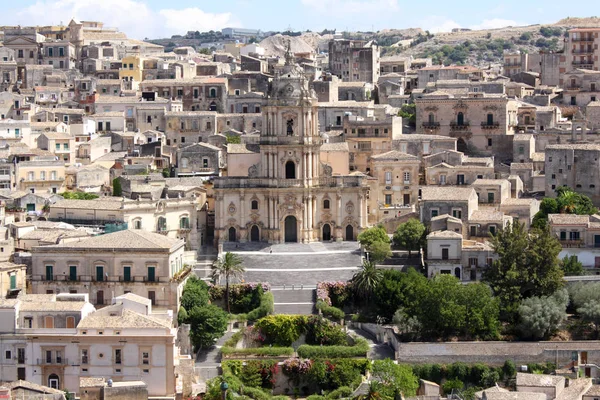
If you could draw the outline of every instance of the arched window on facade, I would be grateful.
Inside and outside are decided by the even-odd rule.
[[[252,200],[251,205],[251,209],[254,210],[258,210],[259,208],[258,201],[256,200]]]

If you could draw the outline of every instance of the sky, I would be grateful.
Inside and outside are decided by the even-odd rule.
[[[67,24],[73,17],[83,20],[103,21],[105,26],[116,27],[133,39],[162,38],[191,31],[219,30],[225,27],[240,27],[258,29],[265,31],[302,30],[320,31],[326,29],[357,31],[418,27],[435,32],[449,31],[453,28],[489,29],[510,26],[551,23],[567,16],[564,0],[500,0],[496,2],[473,0],[450,1],[446,0],[225,0],[29,0],[0,0],[0,25],[52,25]],[[588,10],[591,15],[599,10],[596,0],[579,0],[577,10]]]

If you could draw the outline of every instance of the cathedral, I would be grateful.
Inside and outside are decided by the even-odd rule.
[[[288,48],[285,64],[277,70],[262,109],[263,127],[260,139],[260,161],[249,167],[246,176],[228,176],[216,178],[214,182],[215,204],[215,237],[218,242],[266,242],[270,243],[356,240],[358,233],[366,227],[368,187],[364,176],[333,175],[331,166],[320,161],[320,150],[322,139],[319,133],[316,93],[310,87],[303,70],[296,64]]]

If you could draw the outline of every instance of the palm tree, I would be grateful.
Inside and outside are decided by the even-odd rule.
[[[375,262],[364,260],[360,270],[355,273],[351,281],[359,295],[365,299],[369,298],[378,284],[381,280],[383,276],[383,272],[377,268]]]
[[[225,277],[226,284],[225,295],[227,307],[227,312],[230,313],[229,290],[229,281],[231,277],[238,278],[242,276],[245,270],[243,266],[241,257],[231,252],[227,252],[213,263],[212,270],[213,279],[217,279],[221,276]]]

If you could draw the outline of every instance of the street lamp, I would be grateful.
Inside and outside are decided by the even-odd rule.
[[[226,400],[226,396],[228,388],[228,386],[227,382],[223,380],[220,386],[220,388],[222,392],[222,400]]]

